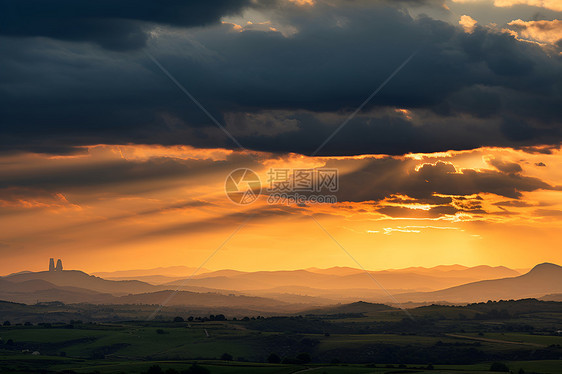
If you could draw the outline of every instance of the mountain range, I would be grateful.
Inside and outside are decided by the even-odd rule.
[[[138,280],[153,284],[160,284],[182,279],[196,272],[205,273],[211,271],[204,268],[198,268],[183,266],[172,266],[170,267],[161,267],[146,269],[123,270],[110,272],[95,272],[93,275],[110,280]]]
[[[215,307],[221,306],[262,311],[290,312],[350,302],[364,301],[389,304],[402,303],[467,303],[491,300],[529,298],[558,299],[562,293],[562,267],[545,262],[536,266],[524,275],[505,267],[447,265],[430,268],[419,267],[370,272],[348,267],[338,267],[326,269],[309,268],[301,270],[246,272],[231,270],[207,271],[191,278],[182,277],[182,271],[193,271],[184,267],[165,268],[136,270],[110,273],[110,277],[119,279],[106,279],[76,270],[29,272],[20,272],[0,278],[0,300],[32,304],[41,301],[61,301],[65,303],[124,304],[158,304]],[[157,281],[153,282],[138,280],[156,276]],[[176,279],[169,282],[161,282],[171,277]]]
[[[275,271],[243,272],[231,270],[224,270],[202,274],[189,279],[167,283],[168,286],[196,286],[220,289],[233,289],[246,291],[279,288],[283,289],[292,286],[305,287],[328,290],[355,289],[367,289],[372,288],[372,281],[369,275],[365,271],[360,269],[336,267],[337,268],[321,269],[310,268],[305,270]],[[428,291],[441,289],[480,280],[517,276],[521,274],[505,267],[480,266],[468,268],[457,265],[451,268],[447,267],[425,268],[413,268],[397,270],[374,271],[369,273],[387,289],[409,291]]]
[[[506,300],[528,298],[541,298],[548,294],[552,294],[559,293],[562,288],[562,267],[554,264],[544,263],[536,266],[527,273],[516,277],[479,281],[466,284],[437,291],[417,293],[408,293],[400,294],[396,296],[399,300],[410,302],[423,301],[445,301],[454,303],[463,302],[478,302],[501,299]]]

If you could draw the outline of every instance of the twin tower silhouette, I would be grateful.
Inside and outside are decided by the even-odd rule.
[[[50,258],[49,267],[49,272],[60,271],[64,270],[63,269],[62,263],[61,259],[58,259],[55,268],[54,258]]]

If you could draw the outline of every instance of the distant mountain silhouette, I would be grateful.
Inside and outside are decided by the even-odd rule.
[[[331,287],[327,284],[334,280],[334,276],[312,273],[305,270],[295,270],[293,271],[264,271],[248,273],[237,273],[230,276],[211,276],[203,278],[186,279],[182,284],[189,285],[194,285],[219,289],[226,288],[238,290],[247,290],[268,288],[287,285],[305,285],[322,288]],[[173,286],[181,283],[179,282],[173,282]]]
[[[78,303],[83,302],[105,304],[129,303],[134,304],[159,304],[174,291],[174,297],[169,301],[169,305],[242,307],[247,309],[278,311],[302,310],[362,300],[372,302],[390,302],[388,296],[364,271],[351,268],[311,269],[305,270],[246,272],[231,270],[204,273],[192,279],[183,279],[160,285],[155,285],[137,280],[108,280],[75,270],[32,272],[23,272],[0,278],[0,300],[28,303],[40,301],[61,301],[67,303]],[[480,266],[471,268],[455,265],[450,265],[431,268],[414,268],[382,271],[370,273],[401,302],[424,303],[430,302],[463,303],[505,299],[540,298],[547,300],[560,300],[562,293],[562,267],[554,264],[545,263],[536,266],[524,275],[510,276],[497,279],[479,280],[484,274],[494,278],[501,274],[514,274],[513,270],[503,267]],[[145,275],[145,279],[167,280],[167,276]]]
[[[102,303],[110,300],[114,297],[109,294],[103,294],[87,289],[69,286],[57,286],[44,280],[36,279],[19,282],[11,282],[0,278],[0,299],[31,304],[40,301],[59,301],[67,303],[89,302],[92,303]]]
[[[370,303],[362,301],[352,303],[317,309],[311,309],[306,311],[306,314],[327,315],[343,314],[356,313],[363,313],[376,312],[397,309],[390,306],[384,304],[374,303]]]
[[[248,272],[241,271],[229,269],[225,269],[216,271],[208,272],[200,272],[196,274],[193,278],[199,279],[199,278],[220,277],[225,277],[234,276],[242,274],[248,274]]]
[[[315,268],[311,268],[305,269],[305,270],[313,273],[334,275],[343,276],[361,273],[365,271],[364,270],[355,268],[347,267],[334,267],[326,269]]]
[[[414,302],[429,301],[468,302],[478,302],[490,300],[533,298],[539,298],[547,294],[562,293],[562,267],[551,263],[544,263],[536,266],[526,274],[520,276],[500,279],[480,281],[432,292],[407,293],[395,295],[398,300],[405,302],[410,301]]]
[[[194,271],[198,269],[194,267],[180,266],[172,266],[168,267],[161,267],[145,269],[122,270],[110,272],[94,272],[93,275],[104,278],[123,278],[134,279],[134,277],[154,276],[154,275],[171,277],[175,278],[180,277],[187,277],[192,275]],[[199,269],[199,273],[206,272],[210,270],[202,268],[203,269]]]
[[[40,290],[50,289],[57,287],[53,284],[39,279],[35,279],[22,282],[18,283],[11,282],[7,280],[0,279],[0,292],[11,292],[15,293],[20,292],[32,292]]]
[[[553,301],[562,302],[562,293],[558,293],[556,294],[549,294],[544,296],[540,298],[540,300],[547,301]]]
[[[262,311],[276,309],[288,311],[293,309],[290,304],[277,300],[258,297],[229,295],[210,293],[199,293],[184,291],[161,291],[157,292],[124,296],[114,299],[113,304],[151,304],[158,305],[167,300],[166,305],[184,305],[192,307],[221,307],[244,308]],[[169,300],[170,295],[173,295]]]
[[[147,275],[145,276],[139,276],[129,277],[131,276],[118,277],[106,276],[101,278],[108,280],[117,281],[132,280],[136,280],[154,285],[159,285],[181,281],[185,277],[175,277],[160,275]]]
[[[50,272],[41,272],[20,274],[0,279],[0,299],[31,304],[41,301],[60,301],[66,303],[79,303],[83,302],[105,304],[159,304],[165,300],[169,294],[173,294],[173,298],[168,301],[167,305],[180,305],[204,307],[213,307],[222,306],[227,307],[248,308],[260,311],[270,310],[291,311],[303,309],[305,304],[310,305],[325,305],[335,302],[331,300],[322,300],[307,296],[289,295],[278,295],[275,299],[271,298],[214,292],[210,289],[198,288],[199,292],[185,291],[175,292],[168,287],[159,287],[138,281],[112,281],[89,275],[80,271],[70,271]]]
[[[31,271],[25,270],[23,271],[21,271],[9,274],[3,277],[7,277],[15,275],[27,273],[31,273]],[[2,278],[1,276],[0,278]]]
[[[311,268],[306,270],[276,271],[244,272],[229,270],[205,273],[183,281],[175,281],[163,284],[174,287],[184,285],[204,287],[218,289],[233,289],[241,291],[251,291],[273,289],[281,287],[304,287],[322,290],[365,289],[373,288],[373,281],[364,270],[343,267],[339,268],[321,269]],[[481,266],[470,268],[455,266],[450,267],[424,268],[412,268],[408,269],[370,272],[385,288],[404,291],[428,291],[441,289],[484,279],[500,278],[519,275],[519,273],[504,267]]]
[[[400,273],[412,273],[429,275],[439,277],[444,277],[474,278],[480,280],[519,276],[522,274],[517,271],[503,266],[492,267],[492,266],[483,265],[472,267],[468,267],[460,265],[442,265],[431,268],[414,267],[403,269],[393,270],[389,270],[389,272]]]
[[[134,280],[120,281],[113,281],[107,280],[75,270],[62,270],[64,271],[52,272],[48,271],[18,274],[2,278],[8,281],[15,283],[19,283],[31,280],[43,280],[58,286],[76,287],[90,290],[102,293],[108,293],[116,295],[122,295],[132,293],[151,292],[161,290],[165,288]]]
[[[260,297],[240,295],[230,295],[208,292],[203,293],[197,292],[180,291],[176,292],[170,290],[133,294],[118,297],[107,293],[99,293],[91,290],[74,287],[56,285],[40,279],[29,280],[18,282],[11,282],[0,278],[0,299],[29,304],[33,304],[37,302],[56,301],[67,303],[123,304],[134,304],[157,305],[165,301],[171,294],[173,297],[167,301],[167,305],[181,305],[193,307],[215,307],[244,308],[259,311],[270,311],[275,310],[289,312],[303,309],[302,300],[296,300],[290,303],[275,299]],[[314,304],[304,296],[309,305],[322,305],[322,303]],[[69,276],[76,280],[78,271]]]

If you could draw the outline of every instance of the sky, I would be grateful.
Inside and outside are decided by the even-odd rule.
[[[62,258],[65,268],[94,272],[181,265],[211,269],[231,268],[248,271],[340,266],[362,267],[373,270],[458,263],[469,266],[484,264],[526,268],[542,262],[562,263],[559,241],[562,232],[562,6],[559,0],[261,0],[157,1],[50,1],[47,8],[41,0],[0,1],[0,106],[0,275],[23,270],[45,270],[49,257]],[[267,177],[270,170],[338,170],[337,203],[271,203]],[[262,194],[250,204],[234,204],[224,191],[228,175],[236,169],[252,169],[261,180]]]

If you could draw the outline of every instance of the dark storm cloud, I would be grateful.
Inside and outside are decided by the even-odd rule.
[[[434,164],[426,163],[416,168],[416,163],[410,160],[402,160],[394,158],[373,159],[357,171],[340,176],[340,188],[338,192],[338,201],[350,201],[354,202],[369,201],[378,202],[387,199],[389,203],[409,203],[428,204],[460,208],[464,211],[481,211],[480,198],[463,200],[462,196],[467,196],[488,193],[519,200],[523,193],[540,189],[553,190],[557,188],[537,178],[522,176],[518,174],[489,170],[476,170],[468,169],[456,170],[452,164],[440,161]],[[443,198],[435,195],[445,195],[454,196],[454,203]],[[326,167],[338,167],[338,161],[329,161]],[[403,195],[411,199],[397,199],[394,195]],[[434,211],[438,215],[442,211]]]
[[[275,31],[236,31],[229,23],[193,29],[159,28],[148,44],[150,51],[219,121],[225,122],[244,147],[265,151],[310,153],[408,56],[422,45],[415,57],[373,100],[362,113],[353,120],[322,150],[321,154],[402,153],[468,149],[486,145],[519,147],[559,143],[561,138],[560,107],[562,80],[561,56],[548,56],[539,46],[518,41],[509,35],[481,28],[468,35],[458,27],[428,18],[413,19],[400,9],[363,2],[351,2],[344,6],[329,6],[320,2],[313,7],[278,6],[271,20],[298,31],[287,36]],[[117,53],[97,48],[87,43],[70,43],[45,39],[4,38],[0,46],[0,90],[2,119],[0,145],[4,151],[27,150],[60,153],[75,145],[105,143],[187,144],[200,147],[235,147],[141,52]],[[190,26],[163,15],[144,17],[139,10],[124,22],[158,22],[165,25]],[[394,107],[410,109],[411,117],[393,111]],[[237,8],[233,6],[218,13],[226,13]]]
[[[169,0],[165,1],[159,0],[51,0],[47,2],[42,0],[0,0],[0,25],[0,35],[20,37],[42,36],[61,40],[91,42],[108,49],[123,50],[140,48],[146,44],[151,24],[156,24],[186,27],[200,26],[217,22],[223,16],[240,11],[249,4],[250,0]]]
[[[494,166],[497,169],[502,172],[511,174],[512,173],[518,173],[522,171],[522,169],[520,165],[516,163],[502,160],[497,158],[493,158],[488,161],[490,165]]]
[[[195,232],[199,233],[211,231],[216,231],[218,227],[231,229],[235,228],[248,219],[247,227],[262,223],[266,220],[298,215],[300,220],[306,217],[299,215],[306,211],[302,208],[294,206],[270,206],[251,209],[245,212],[240,212],[232,213],[216,217],[207,218],[194,222],[181,222],[146,232],[140,235],[134,236],[137,238],[142,238],[158,236],[165,236],[191,233]]]
[[[221,161],[206,159],[197,160],[191,159],[187,160],[163,157],[144,160],[135,160],[115,159],[105,162],[62,164],[55,163],[23,173],[16,170],[0,170],[0,199],[10,200],[14,195],[13,190],[31,197],[47,194],[52,195],[58,193],[73,193],[85,191],[98,195],[108,194],[125,195],[135,195],[173,187],[182,186],[198,183],[206,177],[215,174],[227,176],[234,169],[243,167],[254,168],[260,166],[252,156],[234,154]]]
[[[515,208],[528,207],[535,206],[536,204],[526,202],[518,200],[511,200],[507,201],[503,201],[495,203],[493,204],[500,207],[517,207]]]

